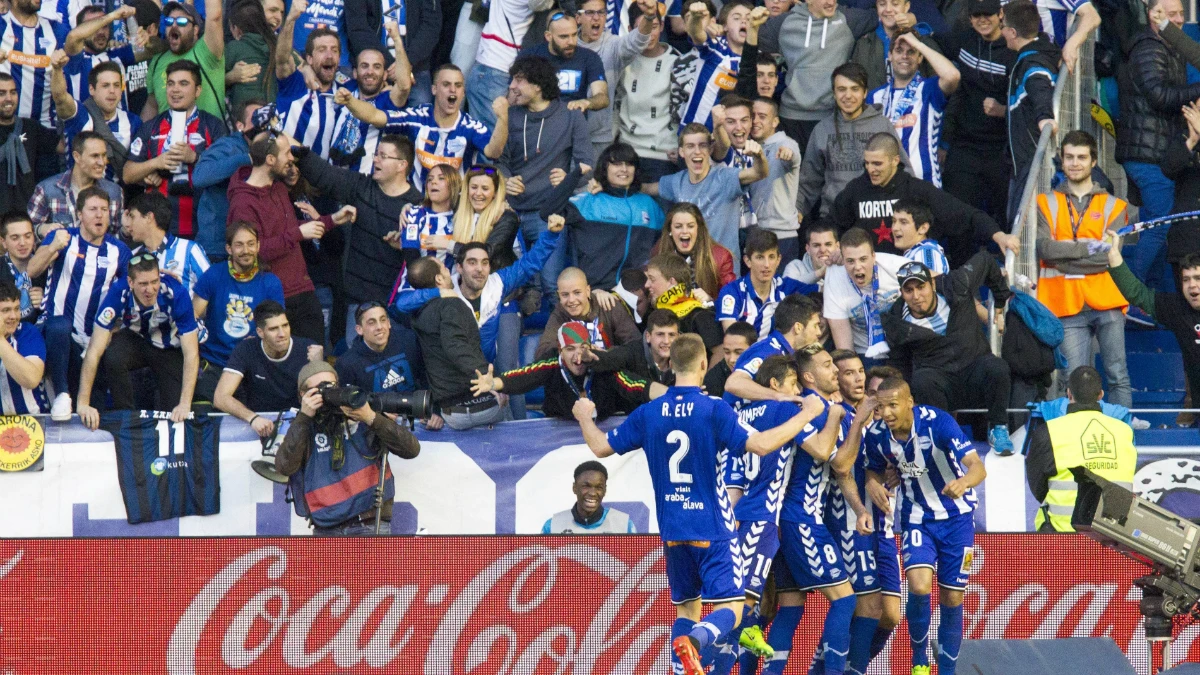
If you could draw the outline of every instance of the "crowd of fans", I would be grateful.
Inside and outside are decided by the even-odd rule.
[[[675,336],[695,332],[711,353],[707,391],[737,403],[775,395],[752,379],[764,356],[823,344],[902,369],[917,401],[944,408],[985,407],[991,445],[1011,452],[1005,409],[1054,393],[1043,357],[1056,347],[1061,372],[1089,362],[1097,339],[1113,403],[1131,405],[1124,347],[1125,318],[1162,321],[1180,336],[1192,388],[1200,385],[1192,316],[1200,312],[1200,260],[1186,224],[1145,231],[1126,268],[1110,231],[1127,222],[1126,207],[1098,167],[1097,141],[1081,131],[1057,138],[1061,176],[1055,191],[1038,197],[1039,304],[1011,291],[995,255],[1020,247],[1010,228],[1042,128],[1054,125],[1053,88],[1061,64],[1078,68],[1081,45],[1096,29],[1114,53],[1102,64],[1118,82],[1117,152],[1146,218],[1193,209],[1200,198],[1200,84],[1189,83],[1184,61],[1200,64],[1200,47],[1184,34],[1180,0],[1151,0],[1105,18],[1088,2],[878,0],[873,9],[820,0],[628,2],[519,0],[346,1],[335,13],[320,0],[252,0],[84,5],[73,1],[9,0],[0,21],[0,220],[7,264],[0,266],[2,412],[47,414],[96,426],[100,410],[145,407],[172,411],[176,420],[205,403],[245,420],[266,437],[275,425],[262,414],[299,406],[295,377],[307,362],[335,358],[339,379],[377,391],[430,390],[436,410],[424,424],[462,429],[527,415],[524,395],[542,388],[544,415],[567,417],[579,396],[594,399],[600,417],[628,412],[675,382],[668,358]],[[1004,359],[991,354],[984,327],[1008,316]],[[522,350],[522,335],[534,333],[537,349]]]

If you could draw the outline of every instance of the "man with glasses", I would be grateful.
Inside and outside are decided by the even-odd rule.
[[[199,365],[198,325],[187,289],[172,277],[161,273],[157,258],[153,253],[142,252],[130,260],[128,278],[116,279],[100,307],[82,367],[77,410],[84,425],[93,430],[99,426],[99,411],[91,405],[91,390],[99,367],[103,364],[114,410],[131,410],[137,408],[131,372],[148,366],[153,371],[158,390],[156,410],[171,410],[171,421],[182,422],[189,416]]]
[[[408,178],[414,159],[414,145],[407,137],[389,134],[381,137],[374,157],[372,174],[367,176],[352,170],[333,166],[316,153],[302,146],[293,147],[300,173],[312,186],[352,210],[355,215],[349,222],[353,223],[346,234],[344,276],[344,289],[347,305],[346,336],[354,335],[354,314],[358,304],[372,300],[386,303],[404,266],[404,256],[385,240],[386,234],[398,230],[402,211],[406,205],[420,205],[424,195],[409,183]],[[335,342],[340,335],[333,329],[331,338]]]
[[[45,308],[41,326],[48,353],[47,368],[55,393],[51,414],[55,421],[68,421],[73,413],[71,385],[79,386],[83,350],[88,344],[100,303],[115,280],[124,276],[130,259],[130,250],[109,233],[110,199],[100,187],[93,186],[80,192],[76,200],[79,228],[60,229],[48,234],[25,269],[32,279],[48,271],[48,284],[44,302]]]

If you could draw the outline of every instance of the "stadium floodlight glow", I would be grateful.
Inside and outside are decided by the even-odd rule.
[[[1139,605],[1152,658],[1156,651],[1162,654],[1164,668],[1169,668],[1173,617],[1186,613],[1200,618],[1200,537],[1200,526],[1156,504],[1138,497],[1129,489],[1113,483],[1082,467],[1071,468],[1079,487],[1071,525],[1102,545],[1150,567],[1153,572],[1134,581],[1144,592]]]

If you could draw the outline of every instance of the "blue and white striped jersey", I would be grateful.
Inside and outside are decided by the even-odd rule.
[[[891,81],[872,91],[867,98],[867,102],[881,105],[884,115],[891,120],[899,135],[901,144],[909,155],[911,174],[940,188],[942,184],[941,169],[937,154],[944,112],[949,101],[940,88],[938,77],[923,78],[917,73],[905,88],[895,89]]]
[[[129,249],[112,235],[107,235],[99,245],[93,245],[83,239],[78,228],[69,228],[65,231],[72,237],[68,246],[60,252],[48,274],[48,285],[43,301],[43,316],[64,316],[72,318],[72,337],[78,345],[85,346],[92,332],[93,324],[101,302],[115,280],[125,278],[131,254]],[[49,232],[42,243],[44,247],[54,240],[55,232]]]
[[[85,50],[71,57],[63,71],[66,79],[69,93],[80,105],[90,97],[89,86],[89,76],[92,69],[99,64],[109,61],[114,61],[119,65],[122,75],[122,82],[127,82],[126,69],[136,63],[136,59],[132,45],[125,45],[96,54],[92,54]],[[128,95],[126,91],[122,96],[120,109],[128,110]]]
[[[693,122],[702,123],[712,130],[711,110],[720,97],[735,90],[741,55],[732,51],[725,37],[711,37],[705,44],[694,46],[701,62],[691,89],[691,95],[685,106],[680,127]]]
[[[893,536],[893,513],[889,511],[885,513],[878,510],[866,493],[866,456],[864,440],[860,440],[859,451],[852,470],[859,497],[871,517],[875,532],[888,537]],[[857,516],[846,501],[838,484],[835,480],[829,487],[826,512],[826,524],[836,536],[837,532],[855,532],[857,525]],[[838,438],[839,449],[848,437],[856,414],[854,407],[843,402],[839,404],[846,412],[842,420]],[[844,548],[844,554],[849,555]]]
[[[791,355],[794,350],[782,333],[772,330],[766,337],[758,341],[739,356],[733,370],[744,372],[753,379],[762,363],[766,358],[776,355]],[[748,402],[728,392],[724,392],[723,399],[737,410]]]
[[[373,160],[379,140],[383,133],[383,129],[361,121],[351,115],[348,108],[343,107],[339,109],[333,133],[333,149],[331,157],[335,165],[349,168],[365,175],[370,175],[373,171]],[[390,90],[383,90],[369,100],[377,109],[386,112],[398,110],[391,99]],[[343,86],[353,93],[356,98],[362,98],[356,81],[350,81]]]
[[[287,77],[278,81],[278,91],[276,107],[279,112],[287,134],[320,155],[323,159],[328,159],[337,115],[337,111],[334,102],[334,93],[339,84],[335,83],[327,92],[309,90],[302,73],[297,70]]]
[[[0,71],[9,74],[15,79],[18,96],[17,116],[32,119],[47,128],[54,128],[55,118],[50,89],[50,54],[62,47],[68,30],[66,26],[39,16],[35,27],[27,27],[17,22],[12,12],[0,15],[0,50],[7,53],[7,58],[0,66]]]
[[[8,373],[4,364],[0,361],[0,403],[4,415],[16,415],[45,413],[49,411],[48,397],[41,382],[33,389],[28,389],[22,386]],[[46,359],[46,346],[40,331],[37,327],[22,320],[13,335],[8,338],[8,342],[21,356],[40,359],[44,363]]]
[[[745,480],[749,483],[744,494],[735,507],[735,517],[740,522],[772,522],[778,525],[783,504],[785,491],[792,471],[793,455],[797,446],[792,440],[762,458],[749,452],[743,456]],[[759,431],[766,431],[784,423],[800,412],[800,408],[792,402],[758,401],[742,408],[738,413],[740,420]]]
[[[803,443],[820,433],[827,422],[831,403],[822,397],[824,411],[805,426],[795,440],[796,449],[793,457],[792,476],[785,492],[781,520],[790,522],[823,525],[827,492],[833,474],[830,462],[819,462],[802,447]],[[806,388],[801,395],[806,396],[817,392]]]
[[[928,268],[933,276],[945,275],[950,272],[949,264],[946,258],[943,247],[936,241],[926,239],[917,243],[904,252],[904,257],[909,260],[920,262]]]
[[[804,294],[816,292],[819,287],[776,275],[771,282],[771,287],[765,300],[760,298],[754,290],[753,284],[748,275],[727,283],[721,290],[718,296],[718,320],[746,321],[754,326],[760,338],[765,338],[773,329],[773,315],[779,302],[789,295],[797,293]]]
[[[113,134],[128,149],[142,124],[142,119],[119,106],[112,120],[108,121],[107,126]],[[71,145],[75,136],[84,131],[92,131],[95,127],[95,122],[87,110],[80,104],[77,108],[75,115],[64,122],[64,135],[68,143],[67,155],[68,169],[73,165],[73,158]],[[110,180],[118,182],[114,165],[110,162],[106,169],[105,177]]]
[[[431,208],[423,206],[415,206],[406,209],[402,216],[401,235],[402,248],[418,250],[422,256],[432,256],[438,253],[434,250],[426,250],[421,248],[421,237],[429,235],[453,235],[453,227],[454,211],[434,212]],[[452,250],[441,253],[441,260],[448,269],[453,269],[454,261]]]
[[[177,237],[168,233],[163,242],[154,253],[158,259],[161,271],[170,275],[176,275],[190,294],[198,281],[210,265],[201,245],[194,241]],[[132,251],[133,255],[143,252],[146,248],[143,244]]]
[[[387,113],[388,121],[385,132],[406,135],[414,142],[415,154],[413,184],[419,190],[423,190],[425,177],[429,169],[438,164],[449,164],[463,173],[476,161],[476,157],[491,141],[491,131],[481,122],[464,113],[460,113],[456,122],[451,128],[440,128],[437,123],[431,103]]]
[[[941,520],[973,512],[977,504],[975,489],[968,489],[961,498],[952,499],[942,494],[945,485],[967,474],[960,461],[967,455],[975,452],[969,439],[949,414],[932,406],[916,405],[913,409],[913,425],[906,441],[898,441],[884,423],[878,421],[868,429],[865,441],[868,470],[882,473],[888,465],[896,466],[901,478],[900,517],[903,524],[917,524],[932,520]]]
[[[96,319],[96,327],[112,331],[125,328],[141,336],[158,349],[180,348],[180,336],[198,331],[198,326],[189,294],[182,284],[169,275],[163,274],[155,303],[149,307],[141,307],[124,276],[113,283],[102,304]]]

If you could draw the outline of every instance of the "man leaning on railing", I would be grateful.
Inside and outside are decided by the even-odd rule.
[[[1039,35],[1041,20],[1037,7],[1027,0],[1015,0],[1004,7],[1002,34],[1009,48],[1018,54],[1009,82],[1008,95],[1008,116],[1009,148],[1013,161],[1013,177],[1009,191],[1008,219],[1011,223],[1017,213],[1024,186],[1032,166],[1042,128],[1054,124],[1054,88],[1060,61],[1060,51],[1045,35]]]

